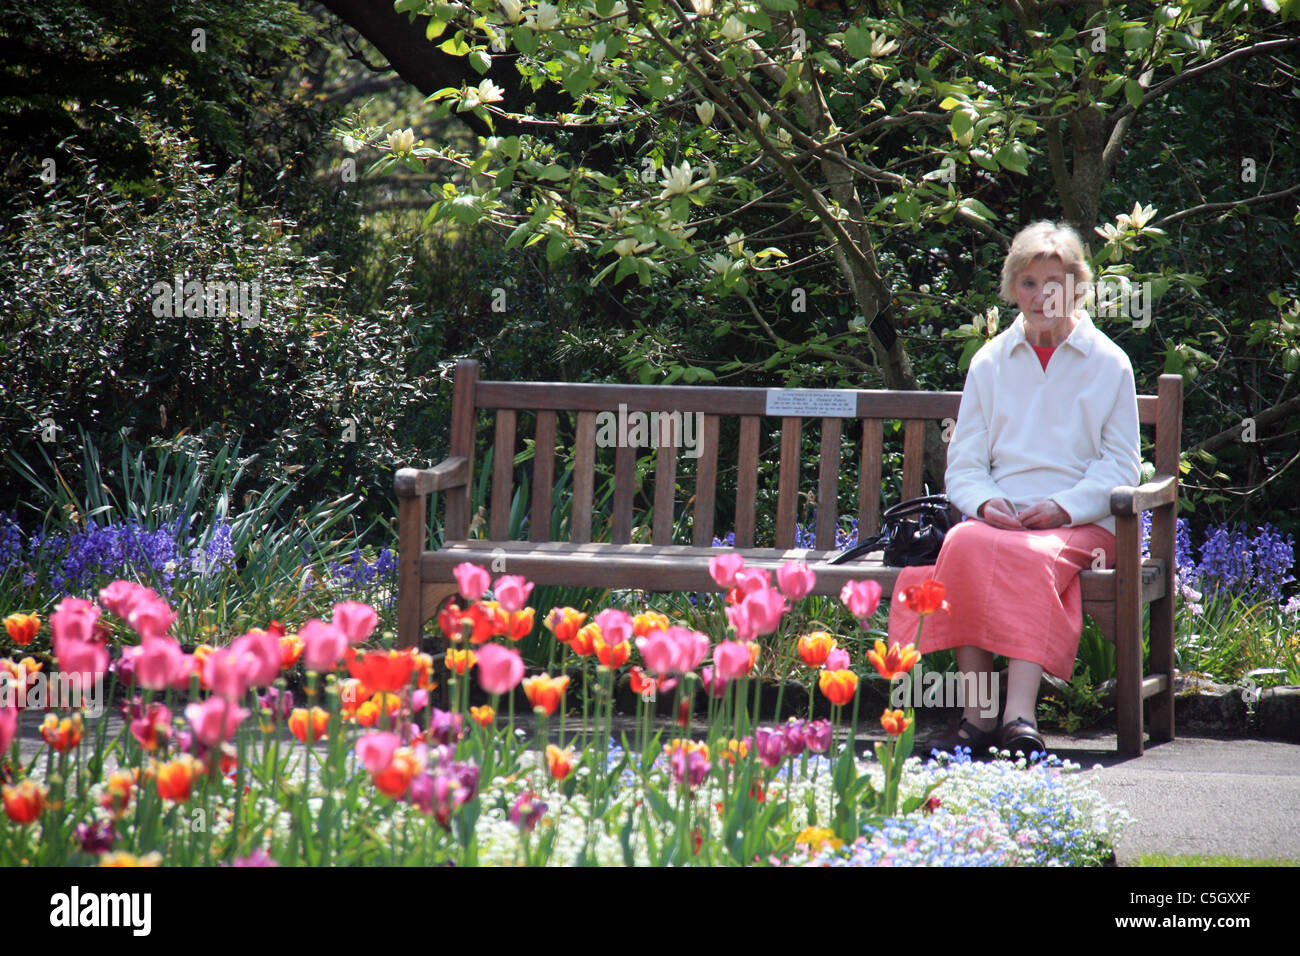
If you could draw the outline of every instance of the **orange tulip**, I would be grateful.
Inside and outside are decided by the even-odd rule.
[[[852,700],[858,686],[858,676],[848,668],[834,671],[826,670],[820,671],[819,686],[823,694],[834,704],[842,706]]]
[[[80,714],[76,714],[71,718],[64,718],[60,720],[55,714],[47,713],[40,729],[42,737],[53,750],[59,753],[63,753],[75,747],[82,737],[83,729],[83,722]]]
[[[546,753],[547,765],[552,777],[558,781],[563,781],[572,771],[574,754],[571,749],[562,750],[554,745],[548,745]]]
[[[400,711],[402,704],[401,697],[395,694],[388,693],[386,694],[376,694],[358,707],[356,713],[356,719],[359,724],[366,727],[375,726],[380,722],[381,708],[387,711],[390,717],[394,716]]]
[[[371,776],[376,789],[395,800],[400,800],[406,795],[412,779],[419,770],[413,753],[409,748],[403,747],[394,752],[393,759],[388,768]]]
[[[281,670],[288,670],[294,667],[298,662],[302,655],[305,645],[303,641],[297,634],[280,636],[279,641],[281,656]]]
[[[638,694],[643,694],[648,691],[653,692],[656,687],[656,682],[654,678],[644,676],[642,668],[635,666],[630,669],[630,679],[632,692]]]
[[[901,646],[895,642],[887,650],[883,641],[876,640],[875,649],[868,651],[867,656],[876,668],[879,674],[887,680],[891,680],[895,677],[909,672],[919,659],[920,655],[912,644]]]
[[[309,711],[302,708],[297,708],[293,710],[289,718],[288,725],[290,730],[296,738],[305,743],[308,741],[309,730],[312,741],[320,740],[324,737],[328,729],[329,719],[329,713],[320,707],[314,707]]]
[[[14,613],[4,619],[4,625],[11,639],[19,646],[25,646],[31,643],[39,631],[41,622],[38,615]]]
[[[595,641],[600,640],[602,631],[598,625],[591,623],[578,629],[570,641],[569,646],[578,657],[590,657],[595,651]]]
[[[900,595],[900,599],[907,608],[918,614],[924,616],[942,608],[946,613],[949,609],[948,603],[944,598],[945,589],[942,583],[934,579],[930,579],[918,585],[914,585],[903,590]]]
[[[670,624],[668,617],[660,612],[652,611],[646,611],[633,616],[633,626],[635,635],[639,637],[647,637],[652,631],[659,630],[666,631]]]
[[[355,719],[357,708],[373,696],[373,691],[356,678],[348,678],[339,682],[338,687],[341,714],[344,718]]]
[[[473,651],[466,649],[453,649],[448,650],[444,658],[444,662],[447,669],[459,675],[463,675],[466,671],[474,667],[476,662],[476,656]]]
[[[517,612],[512,613],[504,611],[498,602],[494,601],[482,602],[487,609],[492,622],[492,634],[504,636],[513,641],[518,641],[532,632],[534,623],[535,609],[531,607],[527,607]]]
[[[543,621],[545,627],[552,631],[556,639],[562,643],[569,643],[583,625],[587,614],[570,607],[552,608]]]
[[[797,644],[797,651],[802,661],[810,668],[819,668],[824,665],[831,650],[835,649],[836,643],[833,637],[825,631],[814,631],[799,638]]]
[[[619,668],[629,659],[631,650],[630,642],[624,641],[612,647],[604,642],[603,638],[597,637],[594,642],[594,647],[597,658],[601,664],[611,668]]]
[[[471,719],[477,724],[484,727],[491,726],[495,720],[495,713],[493,709],[490,705],[484,705],[482,706],[471,706],[470,711]]]
[[[104,809],[108,810],[116,817],[122,816],[128,807],[135,782],[135,776],[133,772],[115,771],[108,776],[103,794],[100,798],[100,804]]]
[[[416,684],[417,688],[425,690],[431,690],[436,688],[439,684],[433,679],[434,659],[431,655],[420,652],[413,652],[413,660],[415,664]]]
[[[207,668],[205,663],[207,658],[218,649],[208,644],[201,644],[196,647],[193,653],[193,673],[198,675],[200,687],[204,690],[211,689],[206,677]]]
[[[734,765],[738,758],[742,760],[747,757],[749,749],[748,745],[745,741],[732,738],[725,741],[719,741],[719,760],[726,760]]]
[[[187,801],[191,794],[191,789],[194,778],[202,772],[202,764],[190,754],[183,754],[166,764],[159,765],[155,771],[157,792],[161,798],[179,803]]]
[[[36,675],[43,669],[43,664],[30,657],[26,657],[17,663],[8,659],[0,660],[0,671],[8,675],[10,685],[13,689],[13,693],[9,697],[10,705],[20,712],[25,709],[28,698],[25,693],[18,693],[18,688],[23,687],[26,693],[30,693],[38,679]]]
[[[745,645],[749,652],[748,673],[752,672],[757,662],[761,652],[761,645],[755,641],[746,641]]]
[[[162,855],[156,851],[138,857],[128,852],[110,852],[102,854],[97,865],[98,867],[143,868],[161,867]]]
[[[569,676],[553,678],[546,673],[530,678],[525,678],[522,683],[527,698],[535,710],[540,710],[547,716],[553,715],[560,705],[569,684]]]
[[[903,711],[886,709],[881,716],[881,725],[891,737],[901,735],[911,723],[911,718],[905,717]]]
[[[48,793],[47,788],[29,779],[24,779],[15,786],[4,786],[0,791],[0,795],[6,815],[15,823],[22,825],[35,821],[43,811],[45,799]]]
[[[402,690],[409,682],[416,663],[411,651],[383,650],[370,651],[359,657],[349,648],[347,667],[351,675],[372,691],[392,693]]]

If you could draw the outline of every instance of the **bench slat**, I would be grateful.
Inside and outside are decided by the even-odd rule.
[[[859,541],[877,533],[880,528],[880,507],[882,466],[883,422],[878,419],[867,419],[862,422],[863,430],[859,492]]]
[[[500,540],[509,537],[509,524],[512,493],[513,464],[516,427],[516,412],[512,409],[501,409],[497,414],[493,464],[490,534],[493,539]]]
[[[700,452],[697,462],[694,514],[693,542],[696,546],[707,547],[711,545],[714,532],[714,515],[716,500],[717,472],[717,451],[719,432],[719,417],[715,415],[704,415]]]
[[[833,549],[835,545],[836,528],[838,515],[838,488],[841,440],[841,420],[837,418],[822,418],[817,509],[816,544],[819,549]]]
[[[922,492],[923,460],[924,450],[924,420],[910,419],[904,422],[904,462],[901,501],[921,496]]]
[[[753,546],[757,489],[759,430],[759,418],[755,416],[744,416],[740,421],[735,529],[735,545],[740,548]]]
[[[783,417],[778,480],[778,499],[775,534],[775,547],[787,549],[794,547],[797,514],[798,490],[801,455],[801,441],[802,419],[795,417]]]
[[[612,531],[611,538],[616,545],[630,542],[633,517],[633,511],[636,449],[629,444],[619,443],[615,453],[615,487],[613,499]]]
[[[671,422],[660,419],[661,433],[658,440],[656,467],[652,540],[655,545],[672,544],[674,517],[674,504],[677,469],[677,452],[676,441],[681,435],[664,434],[671,431]]]
[[[550,540],[554,475],[554,458],[556,431],[556,415],[554,411],[545,410],[537,412],[529,541],[540,542]]]
[[[594,480],[595,436],[595,411],[581,411],[577,417],[573,471],[573,495],[570,520],[571,540],[576,543],[585,543],[591,541]]]

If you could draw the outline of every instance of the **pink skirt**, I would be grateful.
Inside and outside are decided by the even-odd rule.
[[[1104,567],[1113,567],[1116,543],[1114,534],[1096,525],[1027,531],[997,529],[981,520],[971,519],[959,523],[948,532],[935,565],[903,568],[892,595],[888,626],[890,643],[915,643],[919,616],[902,605],[899,594],[906,588],[932,578],[944,583],[949,612],[937,611],[925,618],[919,650],[924,653],[970,645],[1010,658],[1038,663],[1049,673],[1064,680],[1070,680],[1082,630],[1082,608],[1078,572],[1093,567],[1095,559],[1104,556]]]

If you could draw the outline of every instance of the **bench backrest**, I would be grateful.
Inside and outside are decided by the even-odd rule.
[[[637,412],[658,416],[660,439],[645,441],[656,448],[652,544],[672,544],[680,445],[689,437],[697,442],[692,544],[704,547],[712,544],[718,480],[720,420],[734,416],[739,422],[735,516],[735,546],[753,547],[762,419],[767,416],[769,389],[702,386],[656,386],[482,381],[477,361],[462,360],[457,363],[449,455],[466,458],[472,476],[478,411],[495,411],[496,421],[487,537],[491,540],[508,539],[520,412],[535,416],[529,540],[549,541],[556,454],[557,413],[576,414],[570,540],[577,544],[591,541],[597,441]],[[926,422],[935,420],[950,429],[958,410],[961,392],[838,390],[830,394],[849,402],[854,414],[820,416],[820,458],[816,491],[816,549],[835,549],[843,427],[854,418],[862,420],[857,509],[860,536],[879,530],[885,421],[903,421],[902,498],[922,494]],[[1167,374],[1160,378],[1158,396],[1138,396],[1139,422],[1154,432],[1156,474],[1177,475],[1181,424],[1181,378]],[[795,546],[804,417],[782,415],[774,546],[784,550]],[[631,542],[637,447],[626,441],[615,442],[611,540],[615,544]],[[448,541],[469,537],[472,482],[447,492],[444,533]],[[698,422],[699,435],[688,434]]]

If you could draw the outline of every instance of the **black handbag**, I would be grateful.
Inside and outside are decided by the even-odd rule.
[[[935,564],[943,541],[952,523],[949,500],[943,493],[906,500],[886,510],[882,516],[881,532],[826,560],[828,564],[841,564],[868,553],[883,550],[884,565],[891,567],[898,567]]]

